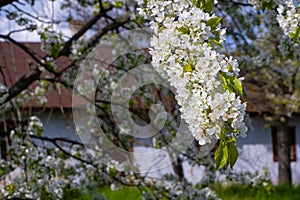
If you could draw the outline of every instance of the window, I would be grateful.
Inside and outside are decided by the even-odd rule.
[[[7,142],[8,144],[7,140],[8,142],[7,138],[6,133],[2,131],[0,131],[0,157],[1,159],[5,159],[6,161],[7,157]]]
[[[13,121],[9,120],[2,120],[4,121],[0,121],[0,159],[4,159],[5,160],[9,159],[9,158],[7,154],[9,145],[10,145],[9,135],[11,130],[13,130],[15,126]]]
[[[290,161],[296,161],[296,146],[295,131],[295,127],[290,126],[289,129],[288,135],[290,139]],[[273,159],[276,163],[278,161],[278,157],[277,142],[277,129],[276,127],[272,127],[272,134],[273,152]]]
[[[220,140],[218,139],[215,144],[211,143],[212,144],[208,144],[204,146],[199,145],[199,143],[195,138],[194,140],[194,144],[198,152],[201,156],[205,156],[209,155],[212,159],[214,159],[214,155],[220,144]],[[213,146],[210,145],[215,145]]]

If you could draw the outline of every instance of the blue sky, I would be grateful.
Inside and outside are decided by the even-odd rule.
[[[42,19],[48,18],[57,20],[60,17],[64,17],[64,13],[60,10],[60,4],[61,0],[52,1],[44,0],[36,0],[34,7],[29,6],[28,3],[24,3],[24,5],[22,5],[23,0],[21,0],[20,3],[13,3],[20,9],[26,11],[26,12],[32,14],[30,15],[38,16]],[[5,10],[11,11],[16,9],[12,6],[10,5],[3,8],[2,8],[0,16],[0,34],[6,34],[13,30],[22,29],[14,20],[9,20],[7,19]],[[38,34],[35,32],[21,31],[23,32],[21,32],[14,33],[10,36],[19,41],[40,41]],[[58,25],[60,26],[55,25],[52,27],[56,30],[60,30],[65,34],[69,36],[71,35],[68,25],[64,24]],[[37,21],[37,25],[42,25],[42,23]]]

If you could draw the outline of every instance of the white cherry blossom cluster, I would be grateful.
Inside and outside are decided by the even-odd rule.
[[[249,172],[250,171],[239,172],[225,171],[226,173],[227,184],[236,183],[242,184],[243,185],[247,185],[253,187],[257,187],[262,186],[266,188],[271,187],[273,187],[271,179],[270,173],[267,168],[263,168],[261,171]]]
[[[286,0],[284,4],[279,5],[278,9],[276,10],[278,11],[277,20],[280,26],[283,30],[286,35],[295,34],[297,31],[297,29],[300,29],[300,12],[299,7],[296,7],[293,2],[292,0]]]
[[[189,1],[183,0],[149,0],[144,10],[140,8],[140,13],[152,20],[150,23],[155,35],[151,38],[151,47],[150,52],[152,56],[152,63],[154,67],[163,77],[168,79],[171,85],[177,89],[176,99],[181,108],[182,117],[188,124],[191,132],[201,145],[210,143],[213,138],[220,138],[221,133],[225,131],[228,134],[237,136],[239,135],[244,136],[247,130],[244,119],[246,104],[241,102],[240,97],[224,88],[222,80],[222,75],[229,77],[237,77],[239,72],[237,61],[232,58],[228,58],[217,51],[218,45],[223,43],[225,31],[218,25],[212,26],[208,23],[215,20],[216,16],[205,12],[198,8]]]
[[[60,50],[62,49],[64,41],[63,34],[61,31],[57,31],[50,26],[37,26],[37,32],[39,35],[41,39],[41,51],[42,51],[53,57],[57,57]]]
[[[152,186],[152,188],[156,188],[151,192],[145,191],[143,193],[142,200],[162,199],[166,198],[167,199],[198,199],[217,200],[221,200],[217,196],[216,192],[214,191],[202,181],[198,182],[196,186],[186,181],[180,181],[174,176],[170,174],[166,174],[161,180],[150,179],[146,179],[146,181],[150,182]],[[152,192],[154,192],[156,196],[155,195],[155,199]]]
[[[248,0],[248,3],[254,6],[254,8],[260,8],[262,3],[262,1],[252,0]]]
[[[32,136],[39,136],[43,129],[43,125],[40,119],[36,115],[29,118],[28,123],[24,130],[20,126],[10,134],[11,139],[10,152],[12,160],[0,160],[0,170],[5,170],[4,176],[0,177],[0,199],[20,198],[29,199],[41,199],[42,191],[47,191],[55,199],[61,199],[63,195],[63,191],[67,186],[73,188],[79,188],[84,185],[94,184],[95,177],[100,178],[95,182],[98,184],[107,184],[109,180],[108,172],[105,173],[99,170],[103,168],[102,161],[92,161],[90,156],[77,145],[71,147],[66,144],[60,147],[67,149],[70,154],[75,155],[93,164],[89,165],[74,158],[62,154],[61,150],[52,146],[46,141],[42,142],[39,140],[33,139]]]
[[[27,125],[27,130],[28,134],[33,135],[41,135],[43,131],[43,124],[40,119],[36,116],[32,116],[29,118],[28,127]]]
[[[253,5],[255,9],[259,9],[262,8],[263,3],[269,3],[273,5],[272,9],[276,7],[274,6],[278,6],[277,11],[277,20],[280,26],[283,30],[285,34],[291,37],[293,34],[297,34],[297,31],[300,31],[300,18],[299,1],[287,0],[263,0],[265,1],[257,0],[248,0],[248,3]],[[294,3],[297,2],[296,4]]]
[[[248,3],[254,6],[255,9],[259,9],[262,8],[264,3],[270,4],[273,5],[274,8],[275,6],[280,4],[281,2],[282,4],[282,0],[253,0],[248,0]],[[287,1],[285,0],[283,0],[283,1]]]

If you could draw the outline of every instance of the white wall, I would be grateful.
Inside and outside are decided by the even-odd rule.
[[[274,162],[273,159],[272,138],[271,129],[264,129],[265,123],[262,117],[253,117],[252,120],[253,129],[246,134],[249,135],[245,138],[238,138],[237,143],[238,143],[238,147],[242,149],[242,151],[232,172],[237,172],[248,171],[253,173],[257,171],[262,172],[266,168],[269,172],[273,183],[277,185],[278,169],[278,162]],[[300,121],[300,117],[296,116],[290,121],[289,125],[296,126],[296,162],[291,163],[292,174],[292,178],[293,184],[300,184]],[[191,167],[188,163],[184,163],[184,172],[188,180],[189,180],[195,183],[200,180],[205,174],[203,167]],[[152,176],[157,177],[162,173],[162,171],[166,172],[167,171],[172,172],[171,166],[164,168],[161,171],[150,173]],[[139,152],[144,147],[140,147]]]
[[[249,131],[246,138],[241,138],[237,140],[238,144],[238,147],[242,149],[242,151],[234,168],[234,171],[248,171],[252,172],[259,171],[263,170],[263,168],[267,168],[269,170],[273,183],[277,184],[278,170],[278,162],[273,162],[272,138],[271,129],[264,129],[265,123],[261,117],[256,117],[252,119],[253,130]],[[292,126],[296,126],[296,162],[291,162],[292,174],[292,180],[295,185],[300,183],[300,128],[300,117],[298,116],[292,119],[288,124]]]
[[[79,137],[76,135],[75,126],[73,121],[72,114],[70,111],[65,111],[63,115],[60,111],[54,111],[52,112],[45,112],[42,114],[38,115],[38,116],[41,120],[43,122],[44,130],[43,136],[50,137],[55,138],[53,137],[62,138],[66,138],[72,140],[79,141]]]
[[[234,172],[248,171],[252,172],[261,171],[266,167],[270,173],[273,183],[277,184],[278,168],[278,163],[273,161],[272,139],[271,130],[269,129],[264,129],[265,123],[261,117],[254,117],[252,120],[253,130],[249,131],[247,138],[238,138],[237,143],[238,143],[238,147],[242,149],[242,153],[240,154],[236,164],[234,167]],[[44,114],[40,117],[44,123],[45,133],[43,135],[53,137],[64,137],[75,140],[80,140],[76,135],[71,113],[67,113],[64,117],[59,113],[53,113],[52,115]],[[296,151],[297,161],[291,163],[293,184],[299,184],[300,182],[300,115],[290,120],[290,125],[296,126]],[[186,163],[183,163],[184,171],[187,178],[194,183],[198,182],[204,175],[203,167],[193,168]],[[173,171],[171,166],[166,166],[158,171],[149,173],[149,176],[160,178],[164,173]],[[151,158],[147,159],[151,163],[148,163],[143,159],[135,158],[136,161],[141,165],[149,165],[157,158]],[[141,146],[139,147],[135,147],[136,151],[145,152],[152,150]],[[166,158],[167,163],[170,158]],[[137,160],[143,160],[143,162],[139,162]]]

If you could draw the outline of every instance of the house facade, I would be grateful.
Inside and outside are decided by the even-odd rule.
[[[235,171],[248,171],[252,172],[265,170],[264,168],[268,170],[270,174],[273,183],[277,184],[278,172],[278,166],[276,144],[276,131],[273,127],[265,129],[266,124],[262,117],[251,117],[253,128],[246,134],[249,136],[237,140],[238,146],[242,151],[240,155],[234,168]],[[300,162],[299,158],[300,152],[300,116],[296,115],[289,119],[289,124],[290,129],[288,137],[290,137],[291,141],[291,157],[290,159],[292,180],[293,184],[300,184]]]
[[[273,128],[265,128],[266,123],[264,121],[261,113],[269,109],[265,106],[261,107],[262,105],[256,102],[255,98],[251,99],[253,90],[260,90],[255,87],[248,91],[248,97],[251,102],[247,110],[256,115],[251,114],[252,126],[248,132],[246,138],[238,138],[237,143],[241,151],[233,172],[242,172],[247,171],[252,172],[261,171],[265,169],[269,171],[273,183],[277,184],[278,172],[278,167],[276,147],[276,130]],[[80,140],[76,132],[72,114],[72,107],[71,94],[64,90],[59,91],[55,90],[47,95],[48,101],[43,107],[32,104],[24,109],[28,111],[29,107],[35,110],[31,113],[40,117],[44,125],[44,136],[51,137],[61,137],[76,140]],[[0,64],[9,81],[8,85],[10,85],[27,72],[30,68],[31,59],[27,57],[18,49],[11,44],[0,42]],[[294,184],[300,184],[300,116],[296,115],[289,120],[290,132],[288,137],[292,138],[291,149],[291,158],[292,180]],[[195,183],[199,181],[205,174],[204,167],[192,167],[186,162],[183,163],[184,174],[186,178]],[[166,153],[161,159],[165,159],[165,166],[147,174],[150,176],[155,177],[160,177],[164,174],[173,172],[170,162],[170,159]],[[137,156],[133,160],[143,168],[143,166],[149,167],[154,164],[157,158],[150,155],[146,158]],[[153,148],[136,145],[132,150],[138,152],[148,152],[153,150]],[[39,43],[26,43],[32,47],[39,52]],[[2,142],[1,154],[3,158],[5,149]],[[1,83],[4,85],[3,78],[0,78]],[[258,100],[260,103],[264,100]]]

